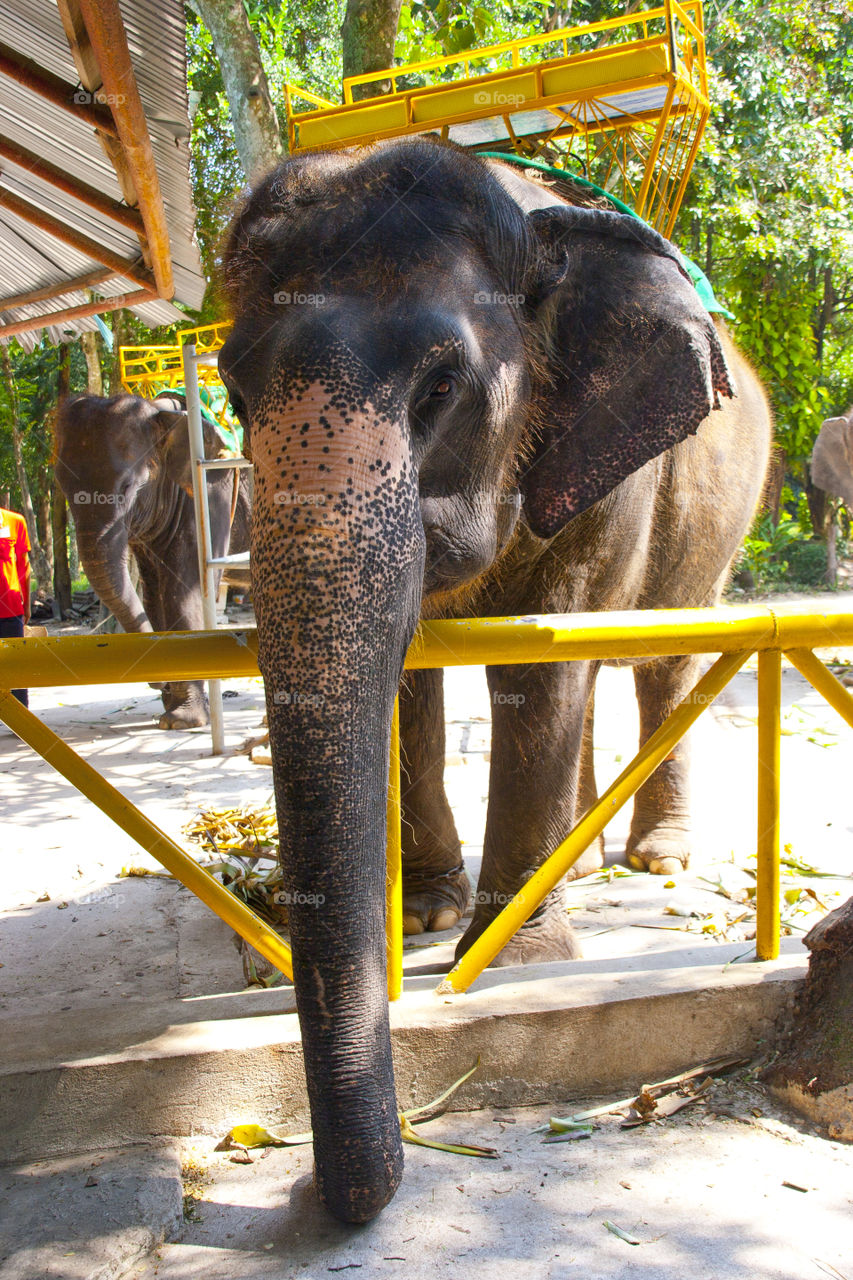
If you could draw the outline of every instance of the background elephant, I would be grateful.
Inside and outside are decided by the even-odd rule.
[[[848,514],[853,513],[853,408],[847,415],[828,419],[823,422],[813,448],[810,464],[812,484],[823,491],[833,500],[821,513],[824,524],[827,558],[826,580],[831,585],[836,585],[838,568],[837,547],[838,528],[837,505],[840,500],[847,509]]]
[[[812,483],[833,497],[841,500],[851,513],[853,513],[853,408],[846,415],[827,419],[823,422],[813,448],[810,465]]]
[[[285,890],[295,904],[290,913],[296,990],[313,1124],[316,1189],[335,1215],[354,1222],[372,1217],[392,1195],[402,1175],[402,1152],[391,1061],[385,974],[385,820],[390,718],[406,652],[419,617],[518,614],[713,604],[760,496],[772,432],[766,399],[752,372],[702,306],[675,249],[645,225],[627,216],[566,204],[553,190],[439,141],[419,139],[293,158],[256,186],[232,224],[223,256],[226,286],[235,322],[219,362],[256,468],[251,572],[268,712]],[[483,867],[467,946],[570,829],[580,799],[582,743],[597,665],[575,662],[488,669],[494,705],[490,792]],[[407,767],[405,885],[409,924],[445,924],[460,913],[466,893],[455,830],[443,790],[443,717],[440,673],[422,673],[408,681],[402,709]],[[677,750],[637,797],[631,856],[662,871],[687,856],[685,757]],[[695,677],[695,660],[681,657],[637,667],[643,738],[653,731]],[[577,951],[558,891],[520,932],[504,960],[568,956]],[[306,305],[277,305],[282,297],[310,299]]]
[[[123,394],[107,399],[85,394],[69,398],[61,405],[56,424],[56,476],[71,508],[76,527],[80,559],[92,587],[126,632],[201,629],[203,620],[196,541],[187,420],[182,397],[167,393],[154,400]],[[225,470],[208,475],[212,549],[215,555],[249,549],[250,489],[244,473]],[[207,703],[202,681],[171,681],[160,685],[164,709],[158,724],[163,729],[190,728],[208,723]],[[226,451],[213,425],[204,421],[205,457],[217,457]],[[142,601],[132,585],[128,567],[129,548],[138,562]]]

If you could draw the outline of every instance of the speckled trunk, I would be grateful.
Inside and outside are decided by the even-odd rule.
[[[385,952],[385,814],[391,713],[406,650],[418,615],[423,553],[416,487],[399,431],[377,414],[343,422],[323,394],[306,392],[300,403],[276,413],[275,420],[252,434],[255,481],[252,553],[253,588],[258,620],[260,665],[265,681],[285,889],[289,899],[295,982],[314,1135],[315,1179],[319,1197],[336,1216],[348,1221],[368,1221],[390,1200],[402,1176],[402,1150],[390,1051]],[[304,425],[306,446],[286,471],[288,488],[279,488],[282,452]]]
[[[127,534],[122,521],[117,521],[105,530],[90,529],[81,521],[78,508],[76,513],[79,556],[90,585],[104,605],[110,610],[125,632],[151,632],[152,626],[130,578],[127,556]]]

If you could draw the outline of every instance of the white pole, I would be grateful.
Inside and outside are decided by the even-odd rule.
[[[198,380],[196,348],[194,344],[185,344],[182,348],[184,383],[186,394],[190,457],[192,469],[197,542],[204,625],[206,630],[215,630],[217,625],[216,604],[215,571],[210,565],[213,554],[211,539],[207,484],[204,462],[204,441]],[[208,693],[213,756],[224,754],[224,723],[220,680],[208,680]]]

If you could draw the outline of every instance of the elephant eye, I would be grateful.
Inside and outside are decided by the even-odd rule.
[[[443,399],[450,395],[453,388],[453,381],[447,377],[442,377],[432,387],[430,393],[430,398],[435,399]]]
[[[241,395],[232,388],[228,388],[228,394],[229,402],[234,413],[242,423],[246,415],[246,408],[245,403]]]

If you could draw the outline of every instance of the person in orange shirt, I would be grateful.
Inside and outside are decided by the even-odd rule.
[[[25,521],[19,514],[0,508],[0,638],[23,637],[25,623],[30,615],[30,573],[29,560],[30,542]],[[25,707],[29,704],[27,690],[18,689],[11,691]]]

